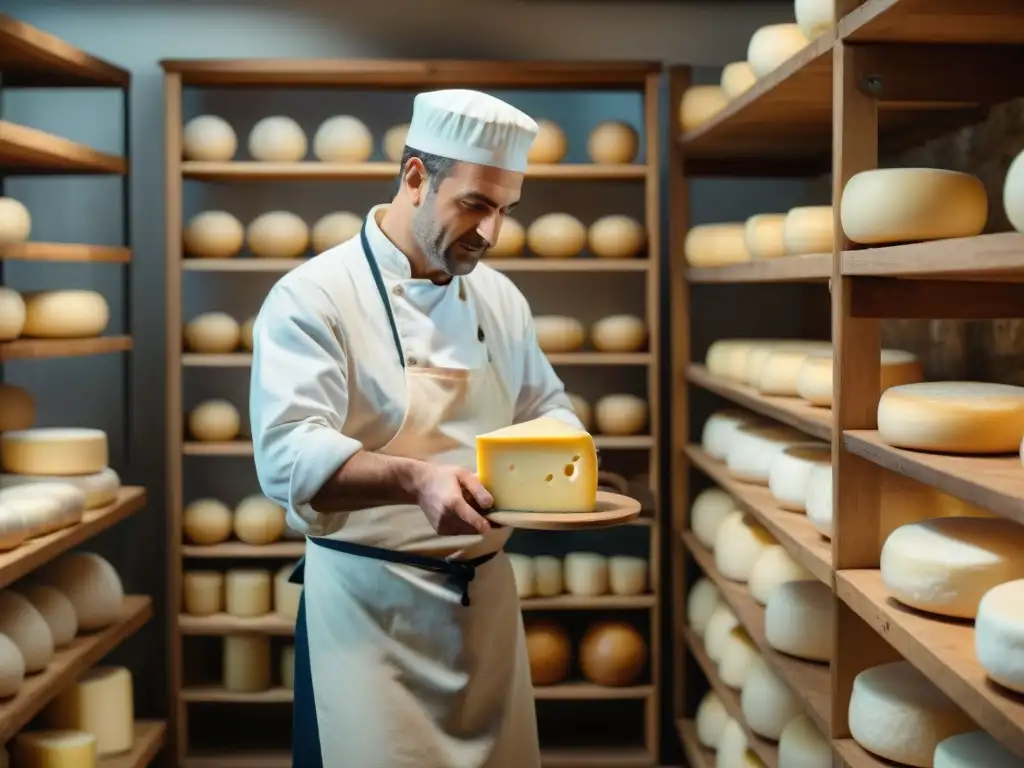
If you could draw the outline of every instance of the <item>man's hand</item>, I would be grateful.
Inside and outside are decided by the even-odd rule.
[[[423,511],[435,531],[442,536],[482,534],[491,530],[492,526],[479,510],[488,509],[494,504],[490,493],[484,488],[475,474],[461,467],[453,466],[422,464],[415,485],[416,502]]]

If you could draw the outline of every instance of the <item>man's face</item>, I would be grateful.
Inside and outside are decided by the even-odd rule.
[[[431,265],[454,276],[466,275],[472,271],[488,249],[496,243],[505,216],[518,204],[524,174],[481,165],[459,162],[435,190],[427,182],[423,184],[423,197],[413,216],[413,233],[417,243]]]

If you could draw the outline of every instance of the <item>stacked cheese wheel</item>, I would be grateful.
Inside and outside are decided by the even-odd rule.
[[[609,259],[626,259],[638,257],[646,246],[646,234],[643,224],[630,216],[622,215],[609,215],[598,218],[588,228],[577,218],[567,213],[550,213],[537,217],[524,232],[518,222],[514,222],[509,233],[502,234],[510,221],[505,221],[496,247],[487,252],[489,257],[511,257],[519,255],[525,245],[536,257],[550,259],[565,259],[579,257],[587,250],[596,258]]]
[[[12,341],[19,338],[50,339],[71,339],[94,338],[100,336],[109,324],[110,308],[106,298],[97,291],[84,289],[49,290],[20,293],[10,287],[0,286],[0,342]]]
[[[222,501],[212,498],[199,498],[189,503],[183,510],[183,531],[186,541],[194,545],[207,546],[219,544],[229,540],[233,534],[239,541],[254,546],[269,545],[282,539],[286,532],[285,509],[261,494],[253,494],[242,499],[233,510]]]
[[[245,245],[253,257],[271,259],[304,259],[310,248],[318,254],[358,236],[363,220],[361,216],[348,211],[330,212],[317,219],[311,226],[296,214],[283,210],[271,210],[256,217],[246,227],[230,212],[219,210],[207,210],[192,216],[186,224],[183,234],[183,246],[186,258],[223,259],[237,257]]]
[[[241,415],[237,407],[227,400],[220,398],[203,400],[188,413],[188,433],[192,439],[202,442],[230,442],[241,436],[242,420]]]
[[[292,622],[296,619],[302,588],[289,580],[295,567],[294,563],[283,566],[276,571],[259,568],[232,568],[225,572],[195,569],[186,571],[183,580],[182,606],[185,613],[196,616],[209,616],[220,613],[241,618],[254,618],[274,613]]]
[[[255,315],[241,324],[228,313],[219,311],[208,311],[196,315],[185,325],[183,333],[184,346],[187,351],[199,354],[228,354],[241,350],[253,352],[253,335]]]
[[[833,215],[831,206],[802,206],[790,209],[787,213],[766,213],[754,215],[744,222],[731,222],[696,225],[689,230],[684,241],[684,254],[689,265],[695,267],[718,267],[751,261],[814,254],[830,254],[833,249]]]
[[[579,639],[577,646],[577,663],[582,676],[593,684],[611,687],[635,686],[646,672],[648,651],[645,639],[637,629],[627,622],[616,620],[601,620],[590,623]],[[564,682],[569,676],[572,668],[573,642],[565,627],[556,621],[528,619],[526,623],[526,642],[533,684],[537,686],[553,685]]]
[[[234,693],[254,693],[268,690],[276,684],[272,659],[275,645],[269,635],[252,633],[225,635],[222,644],[222,685],[226,691]],[[290,690],[294,688],[294,645],[286,644],[279,647],[276,681],[281,687]]]
[[[647,592],[650,568],[647,560],[639,557],[623,555],[608,556],[593,552],[580,551],[569,553],[563,558],[548,555],[530,556],[512,553],[508,555],[514,571],[517,589],[520,598],[549,597],[565,594],[581,597],[596,597],[605,595],[628,596],[640,595]]]
[[[646,323],[642,318],[628,314],[616,314],[603,317],[590,328],[590,342],[595,350],[608,353],[632,353],[646,350],[648,333]],[[534,325],[539,347],[546,353],[552,354],[576,352],[583,349],[587,334],[582,323],[575,318],[559,315],[539,315],[534,317]]]

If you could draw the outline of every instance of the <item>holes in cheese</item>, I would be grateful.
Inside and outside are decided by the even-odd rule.
[[[628,123],[613,120],[600,122],[592,131],[588,137],[587,150],[588,155],[593,162],[599,164],[623,164],[632,162],[636,156],[639,148],[639,137],[637,131]]]
[[[624,596],[633,596],[643,594],[646,590],[649,568],[648,561],[644,558],[622,555],[614,555],[609,558],[608,570],[609,578],[609,590],[613,595]]]
[[[726,641],[718,668],[719,675],[722,683],[729,687],[737,690],[743,687],[753,663],[760,656],[759,651],[747,632],[742,627],[736,626],[730,633]]]
[[[238,539],[247,544],[260,546],[276,542],[283,536],[286,525],[284,508],[260,494],[253,494],[241,500],[235,508],[233,518],[233,530]]]
[[[715,459],[725,460],[734,439],[736,430],[744,426],[762,424],[766,423],[762,418],[749,412],[736,409],[726,409],[717,411],[710,416],[703,426],[701,440],[703,450]]]
[[[53,658],[55,651],[54,639],[51,631],[42,614],[25,598],[11,590],[0,591],[0,632],[10,638],[18,648],[24,660],[26,674],[32,674],[44,670]]]
[[[747,219],[744,225],[744,241],[751,258],[755,260],[779,258],[787,254],[783,234],[783,226],[785,219],[785,214],[758,214]]]
[[[532,682],[534,686],[553,685],[561,682],[569,676],[572,648],[568,635],[563,627],[552,622],[531,620],[526,624],[525,631],[527,652],[529,660]]]
[[[207,312],[199,315],[188,322],[185,326],[183,335],[186,348],[192,352],[214,354],[231,353],[239,346],[241,331],[238,321],[225,312]]]
[[[1024,768],[1024,759],[1010,751],[985,731],[977,730],[949,737],[937,745],[934,756],[933,768],[976,768],[981,765],[987,768]]]
[[[0,699],[5,699],[15,695],[23,684],[26,672],[26,663],[21,651],[15,643],[6,635],[0,633]]]
[[[36,407],[34,398],[27,389],[14,385],[0,382],[0,432],[29,429],[35,422],[36,416]],[[0,314],[2,314],[3,306],[0,302]]]
[[[207,442],[224,442],[233,440],[240,434],[241,424],[240,414],[236,406],[225,399],[209,399],[199,404],[190,411],[188,417],[188,428],[192,437],[197,440]]]
[[[907,661],[898,661],[868,668],[857,675],[854,680],[848,715],[850,733],[860,746],[879,757],[916,768],[931,768],[936,745],[950,736],[977,729],[975,724],[939,689]]]
[[[789,581],[808,580],[815,578],[808,570],[794,559],[782,545],[773,544],[763,550],[754,564],[748,579],[748,588],[755,601],[762,605],[766,605],[770,594],[780,585]]]
[[[526,233],[527,246],[531,252],[540,257],[549,258],[569,258],[579,255],[584,249],[587,239],[587,228],[575,217],[566,213],[548,213],[537,218],[528,227]]]
[[[679,124],[683,132],[694,130],[712,118],[728,104],[729,97],[720,85],[695,85],[687,88],[682,96],[679,107]]]
[[[807,715],[801,714],[789,722],[783,730],[779,740],[779,765],[795,768],[832,768],[833,754],[831,744]]]
[[[518,597],[522,599],[533,597],[536,591],[535,567],[533,557],[514,553],[507,553],[507,558],[512,568]]]
[[[629,394],[612,394],[604,396],[598,400],[594,413],[597,427],[601,434],[617,436],[634,435],[639,433],[647,426],[648,418],[648,405],[642,398]]]
[[[978,661],[991,679],[1008,689],[1024,695],[1024,578],[999,584],[986,592],[979,603],[975,624],[975,650]]]
[[[794,718],[802,713],[800,701],[791,690],[767,665],[763,658],[758,657],[752,663],[741,693],[741,707],[744,718],[749,728],[758,735],[778,742],[784,727]]]
[[[579,648],[579,664],[582,675],[591,682],[605,686],[627,686],[636,684],[645,667],[647,659],[647,644],[638,630],[630,624],[622,621],[609,620],[595,622],[588,627],[580,641]]]
[[[25,303],[25,320],[21,335],[34,338],[59,339],[96,337],[104,331],[109,323],[110,313],[109,305],[102,294],[89,290],[55,290],[24,293],[22,297]]]
[[[26,584],[19,586],[14,590],[32,604],[40,613],[50,628],[55,647],[60,648],[69,644],[78,634],[78,620],[74,606],[68,597],[55,588],[40,584]]]
[[[565,587],[568,593],[579,596],[594,596],[606,594],[609,586],[608,557],[592,552],[571,552],[564,558],[564,579]]]
[[[720,87],[730,99],[735,99],[749,89],[757,81],[749,62],[745,61],[730,62],[723,68],[720,79]]]
[[[777,455],[790,446],[810,443],[810,439],[791,427],[774,424],[750,425],[739,427],[733,435],[726,458],[727,468],[731,476],[738,480],[768,486],[771,466]]]
[[[773,537],[757,520],[747,513],[737,510],[726,517],[719,529],[714,548],[715,565],[724,577],[732,581],[747,582],[755,563],[767,548],[776,543]]]
[[[183,575],[183,608],[186,613],[198,616],[208,616],[221,612],[224,608],[224,575],[220,572],[208,570],[188,570]]]
[[[208,498],[202,498],[193,501],[187,505],[183,511],[183,526],[185,535],[192,543],[200,545],[211,545],[223,542],[229,538],[233,525],[232,513],[229,507],[219,500]]]
[[[0,475],[0,489],[12,488],[32,484],[45,484],[57,482],[66,485],[70,485],[80,490],[84,495],[84,509],[89,510],[107,506],[115,501],[122,484],[116,471],[108,467],[92,474],[80,475],[51,475],[5,474]]]
[[[735,502],[729,494],[717,487],[704,489],[693,501],[690,512],[690,526],[697,539],[708,549],[713,549],[720,526],[727,516],[737,509]]]
[[[816,580],[791,580],[778,585],[769,595],[765,610],[765,636],[768,643],[778,650],[796,657],[816,661],[830,661],[832,653],[832,592],[826,585]]]
[[[892,596],[901,602],[919,610],[960,618],[975,618],[980,600],[985,592],[999,583],[1024,577],[1024,526],[1005,518],[948,517],[921,521],[902,526],[893,531],[882,548],[880,559],[881,575]]]
[[[796,394],[813,405],[827,407],[831,407],[833,398],[833,360],[831,356],[809,356],[801,365],[796,378]],[[903,350],[882,349],[880,361],[880,393],[891,387],[924,381],[923,367],[916,355]]]
[[[732,630],[739,625],[739,620],[725,602],[721,601],[714,608],[706,624],[704,635],[705,650],[709,658],[716,663],[720,663],[725,644]]]
[[[94,474],[106,468],[108,463],[108,446],[107,435],[102,430],[86,428],[37,427],[28,429],[4,432],[0,437],[0,462],[7,473],[31,475],[85,475]]]
[[[598,477],[596,448],[592,437],[586,432],[551,417],[543,417],[477,436],[477,469],[481,482],[493,496],[495,509],[540,512],[592,512],[596,507]]]
[[[807,443],[789,447],[776,454],[770,466],[768,484],[771,494],[782,509],[799,512],[806,511],[808,481],[812,470],[816,467],[831,466],[831,446],[826,443]]]
[[[228,614],[240,617],[260,616],[270,612],[272,604],[271,573],[265,570],[241,568],[235,568],[228,571],[225,578],[225,607]]]
[[[291,575],[295,568],[295,563],[282,566],[274,576],[274,591],[273,600],[275,613],[293,621],[297,619],[302,589],[302,585],[293,583],[289,581]]]
[[[246,634],[224,636],[222,666],[222,680],[224,688],[229,692],[248,693],[263,691],[270,687],[272,675],[271,668],[271,652],[270,637],[266,635]]]
[[[134,743],[133,685],[130,671],[123,666],[98,666],[88,670],[58,695],[43,712],[43,720],[49,728],[79,731],[89,733],[96,737],[96,751],[99,756],[114,755],[129,751]]]
[[[109,562],[96,553],[68,553],[36,572],[38,582],[54,587],[68,597],[75,609],[80,631],[91,631],[104,628],[116,621],[122,612],[124,594],[122,582],[117,572]]]
[[[715,610],[722,602],[721,594],[717,586],[706,577],[700,577],[691,588],[687,597],[686,610],[686,617],[687,623],[699,636],[703,637],[709,621]]]
[[[748,42],[747,58],[757,78],[762,79],[810,43],[796,23],[783,23],[763,26],[756,30]]]
[[[287,645],[281,649],[280,668],[281,686],[289,690],[294,690],[295,649],[294,645]]]
[[[751,255],[747,249],[745,239],[745,223],[718,223],[694,226],[688,231],[684,240],[684,253],[687,263],[694,267],[716,267],[751,261]]]
[[[642,351],[646,347],[647,339],[647,327],[645,321],[640,317],[628,314],[616,314],[603,317],[592,326],[590,334],[592,344],[597,351],[611,353],[629,353]]]
[[[95,735],[81,731],[63,730],[37,730],[21,732],[14,737],[11,755],[15,766],[30,768],[49,768],[53,766],[61,768],[89,768],[96,765],[97,755],[97,740]]]
[[[189,219],[183,231],[183,247],[187,256],[201,258],[228,258],[236,256],[243,246],[245,238],[245,228],[237,217],[225,211],[211,210],[199,213]]]
[[[725,726],[729,719],[728,714],[720,698],[712,691],[708,691],[700,701],[695,716],[695,725],[698,738],[702,745],[713,750],[717,749]]]

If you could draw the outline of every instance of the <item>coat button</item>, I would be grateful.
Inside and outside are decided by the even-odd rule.
[[[404,294],[404,290],[402,286],[400,285],[396,285],[393,289],[393,293],[398,296],[400,296]]]
[[[408,360],[409,365],[416,366],[418,363],[417,358],[413,357],[409,357]]]

